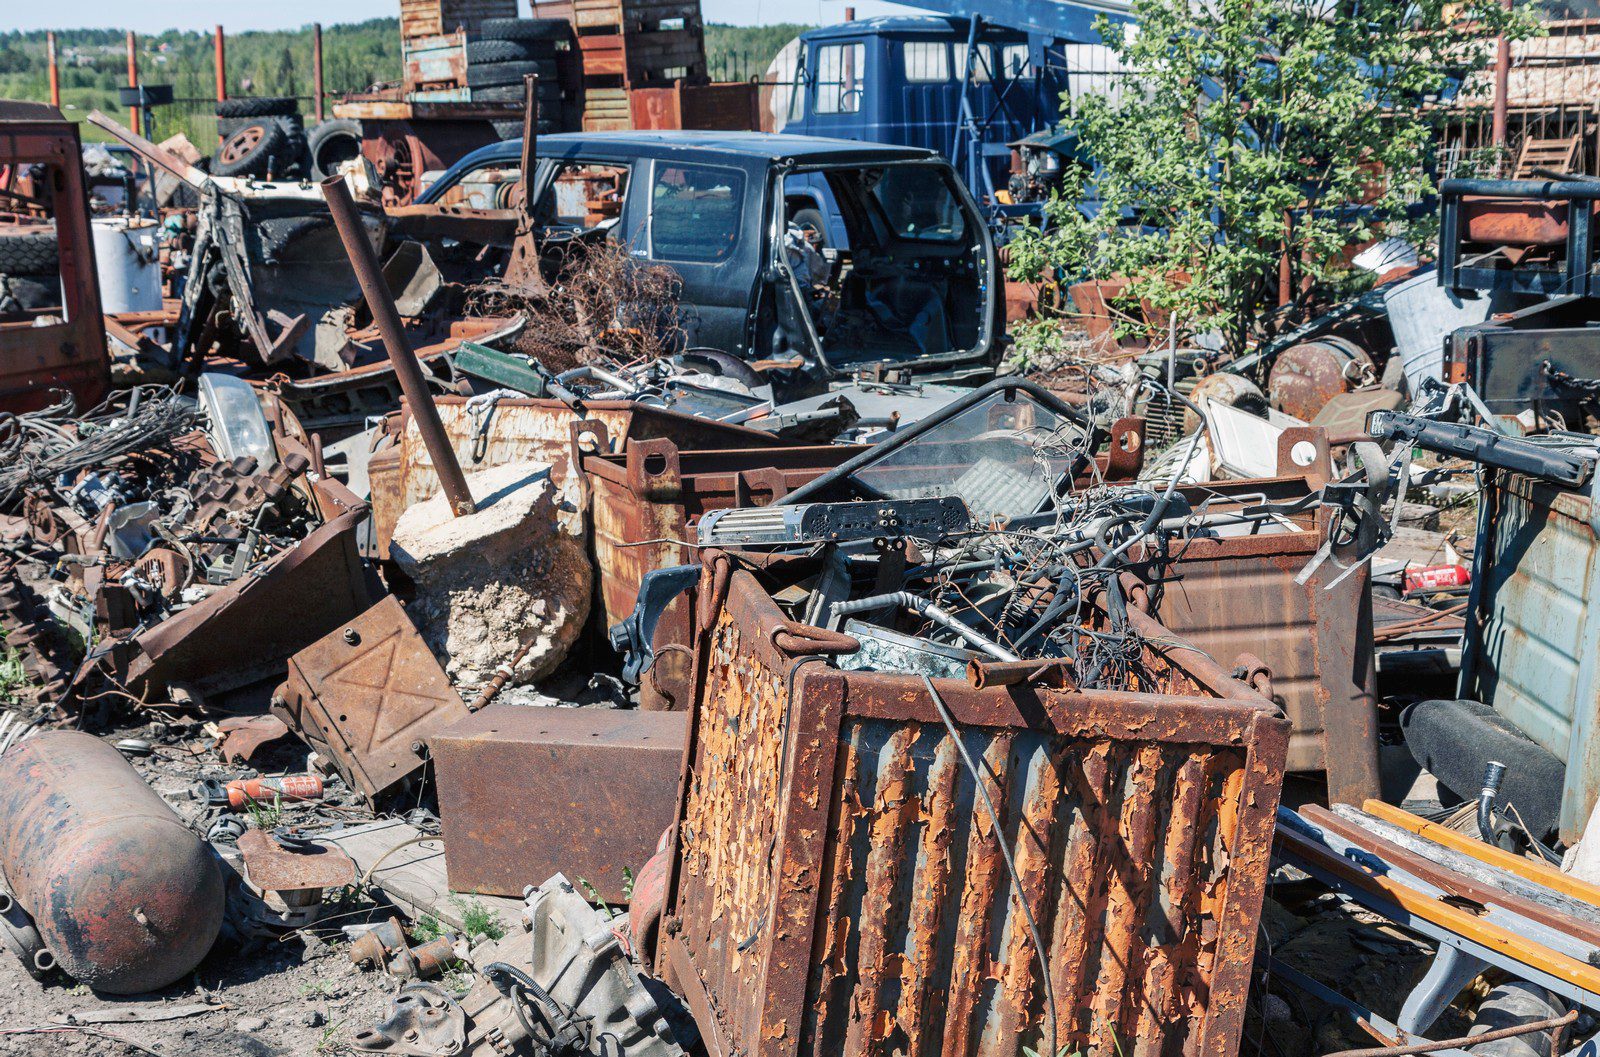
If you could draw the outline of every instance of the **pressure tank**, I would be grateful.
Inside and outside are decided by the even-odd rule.
[[[97,274],[101,291],[102,311],[108,314],[160,310],[162,306],[162,290],[159,259],[159,225],[153,219],[118,217],[95,217],[91,222],[94,243]]]
[[[209,951],[222,925],[225,899],[224,879],[213,850],[188,829],[115,748],[92,735],[71,731],[41,732],[0,756],[0,879],[19,905],[34,918],[43,945],[66,973],[100,992],[130,994],[158,989],[189,973]]]

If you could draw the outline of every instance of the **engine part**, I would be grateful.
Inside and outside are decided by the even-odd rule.
[[[0,761],[0,869],[17,903],[33,917],[44,945],[68,974],[98,990],[115,994],[140,993],[161,988],[189,972],[207,954],[221,927],[225,897],[222,873],[210,848],[197,838],[115,749],[88,733],[49,730],[20,743]]]
[[[352,1038],[352,1048],[362,1052],[402,1055],[409,1057],[452,1057],[463,1052],[466,1042],[465,1015],[460,1005],[437,984],[412,982],[405,985],[394,1000],[388,1018],[371,1028],[357,1033]]]
[[[56,964],[54,956],[45,946],[35,923],[8,892],[0,890],[0,942],[16,956],[30,975],[41,980]]]
[[[1351,341],[1335,336],[1326,336],[1315,340],[1301,343],[1286,349],[1277,355],[1268,378],[1268,393],[1273,407],[1308,422],[1335,396],[1375,380],[1373,363],[1366,351]]]
[[[1419,446],[1429,450],[1475,461],[1491,467],[1529,474],[1571,487],[1580,487],[1587,483],[1600,456],[1600,447],[1593,436],[1557,433],[1539,439],[1512,437],[1484,428],[1456,423],[1448,423],[1405,413],[1378,411],[1368,417],[1367,433],[1380,440],[1394,440]]]
[[[962,500],[951,497],[940,498],[805,504],[719,510],[708,513],[698,524],[699,546],[732,548],[846,542],[884,538],[941,539],[970,529],[972,521]]]
[[[409,944],[398,919],[392,917],[386,921],[374,926],[353,941],[349,951],[351,962],[361,968],[380,969],[390,976],[402,979],[429,979],[440,975],[448,968],[460,962],[462,958],[456,949],[458,936],[450,934],[413,946]]]

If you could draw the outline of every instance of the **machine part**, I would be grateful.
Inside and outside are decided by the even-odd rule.
[[[1266,418],[1269,406],[1268,398],[1253,381],[1241,375],[1225,372],[1218,372],[1200,377],[1188,394],[1191,401],[1203,408],[1208,400],[1238,409],[1258,418]],[[1182,435],[1187,436],[1205,424],[1199,415],[1185,406],[1182,421]]]
[[[1476,290],[1552,296],[1567,295],[1586,297],[1600,291],[1593,278],[1595,201],[1600,198],[1600,183],[1592,180],[1505,180],[1456,178],[1440,181],[1438,284],[1451,291]],[[1507,246],[1552,246],[1552,253],[1536,255],[1533,261],[1510,266],[1503,255],[1481,252]]]
[[[1482,788],[1478,794],[1477,805],[1477,821],[1480,838],[1489,843],[1497,843],[1493,818],[1494,807],[1505,772],[1505,765],[1496,760],[1490,760],[1485,765]]]
[[[1020,660],[1016,654],[1000,646],[960,621],[944,610],[921,596],[902,591],[834,603],[831,608],[833,618],[859,612],[868,612],[892,605],[907,608],[947,629],[977,649],[999,661],[1008,662]]]
[[[688,713],[582,708],[534,708],[493,704],[430,739],[447,857],[446,868],[451,891],[521,896],[531,876],[545,876],[563,868],[584,879],[607,902],[627,903],[625,871],[638,871],[655,851],[662,832],[672,824],[689,727]]]
[[[771,634],[785,619],[767,589],[745,568],[732,569],[723,598],[704,605],[703,673],[678,830],[678,864],[657,964],[691,1008],[711,1054],[793,1054],[898,1045],[911,1052],[1018,1054],[1037,1045],[1035,1014],[1043,992],[1027,933],[1005,880],[1001,855],[1012,854],[1034,917],[1046,931],[1061,1046],[1084,1051],[1233,1053],[1241,1028],[1289,726],[1270,702],[1199,653],[1168,645],[1181,640],[1130,607],[1126,617],[1163,659],[1160,695],[1099,688],[1064,692],[1023,685],[974,690],[963,681],[937,685],[984,777],[968,773],[918,677],[901,673],[843,672],[815,662],[812,648],[782,648]],[[985,782],[1005,823],[999,834],[974,807],[978,779]],[[1181,1003],[1168,1001],[1178,980],[1190,980]]]
[[[1530,738],[1506,717],[1486,703],[1464,700],[1426,700],[1415,703],[1402,715],[1401,724],[1410,754],[1437,778],[1441,786],[1467,801],[1478,795],[1491,761],[1510,761],[1494,794],[1504,803],[1512,804],[1535,838],[1542,841],[1564,826],[1562,812],[1568,765],[1546,747]]]
[[[385,969],[393,952],[408,948],[409,944],[402,925],[396,917],[390,917],[386,921],[373,924],[350,941],[349,956],[352,964],[360,968],[374,970]],[[353,929],[361,926],[349,926]]]
[[[353,886],[356,882],[356,868],[352,859],[337,847],[286,837],[282,842],[259,828],[251,828],[237,838],[237,844],[248,883],[260,893],[267,912],[274,916],[271,924],[284,928],[300,928],[320,919],[325,889]]]
[[[630,940],[641,965],[654,965],[660,924],[666,908],[667,889],[671,876],[675,843],[672,839],[672,831],[663,831],[655,853],[635,875],[628,908],[628,928]]]
[[[372,801],[420,772],[426,766],[428,738],[470,714],[398,600],[392,595],[290,658],[288,680],[274,698],[274,711],[328,758],[348,784]]]
[[[941,539],[969,530],[973,522],[964,504],[957,498],[941,497],[929,499],[802,504],[712,511],[700,520],[697,531],[699,546],[732,549],[755,547],[783,547],[817,543],[838,543],[895,538]]]
[[[225,763],[245,763],[252,759],[261,748],[288,735],[288,727],[280,718],[270,715],[258,715],[221,719],[217,724],[220,735],[216,748]]]
[[[1332,335],[1292,346],[1277,355],[1269,375],[1267,389],[1273,407],[1307,422],[1311,421],[1333,397],[1376,380],[1375,367],[1368,353],[1354,342]]]
[[[22,963],[24,970],[36,979],[43,979],[56,965],[55,958],[46,947],[33,920],[7,891],[0,889],[0,942]]]
[[[359,968],[380,969],[390,976],[399,979],[432,979],[462,960],[456,949],[458,935],[449,934],[415,946],[410,945],[398,920],[392,917],[363,933],[351,942],[350,959]]]
[[[209,950],[221,927],[225,897],[222,874],[211,849],[196,837],[114,748],[90,734],[47,730],[21,743],[0,759],[0,870],[17,903],[33,917],[45,946],[68,975],[100,991],[121,995],[160,989],[189,972]]]
[[[966,671],[968,665],[977,655],[974,651],[933,642],[923,637],[904,634],[853,618],[844,624],[844,632],[861,642],[861,650],[840,657],[836,664],[843,670],[922,672],[940,678],[958,678]]]
[[[1600,443],[1595,438],[1576,434],[1554,434],[1538,439],[1513,437],[1480,427],[1440,421],[1398,412],[1375,411],[1368,418],[1367,433],[1380,440],[1392,440],[1473,461],[1493,468],[1528,474],[1574,488],[1587,484],[1600,457]]]
[[[624,655],[622,678],[627,682],[637,685],[656,660],[653,644],[659,622],[669,605],[698,581],[701,567],[697,565],[681,565],[648,571],[639,583],[637,607],[625,620],[609,629],[609,640],[613,649]]]
[[[456,515],[472,514],[476,507],[454,452],[446,436],[419,363],[406,336],[405,329],[383,277],[383,271],[354,200],[343,176],[325,178],[321,186],[370,310],[382,334],[385,348],[418,429],[422,435],[435,471]]]
[[[526,916],[531,940],[531,963],[525,978],[513,977],[510,989],[537,997],[530,983],[544,992],[537,1000],[556,1009],[540,1011],[547,1016],[556,1010],[564,1012],[571,1029],[563,1035],[574,1043],[581,1037],[583,1046],[572,1046],[567,1053],[602,1055],[621,1052],[631,1057],[681,1057],[684,1051],[653,993],[647,988],[612,925],[595,910],[564,875],[557,873],[527,896]]]
[[[410,1057],[453,1057],[464,1052],[467,1039],[465,1015],[460,1005],[436,984],[413,982],[403,986],[391,1005],[389,1015],[374,1027],[357,1032],[352,1038],[351,1045],[356,1051]]]

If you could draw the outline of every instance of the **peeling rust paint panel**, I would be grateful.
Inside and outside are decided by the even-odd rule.
[[[784,658],[760,633],[761,615],[778,613],[753,576],[735,572],[726,604],[707,633],[699,719],[680,831],[681,866],[670,905],[667,958],[695,1008],[710,1010],[712,1054],[874,1057],[1019,1057],[1024,1046],[1044,1052],[1049,990],[1053,990],[1060,1045],[1096,1057],[1230,1057],[1236,1050],[1290,726],[1266,700],[1174,649],[1165,654],[1167,694],[992,687],[981,691],[954,680],[936,683],[1000,818],[996,827],[931,700],[914,677],[834,670],[815,657]],[[1013,856],[1025,899],[1047,948],[1048,989],[1001,849]]]

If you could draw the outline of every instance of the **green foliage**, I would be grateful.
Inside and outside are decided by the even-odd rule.
[[[1137,33],[1104,32],[1128,74],[1119,93],[1082,99],[1066,122],[1101,168],[1092,175],[1084,169],[1047,211],[1054,230],[1029,232],[1011,247],[1015,277],[1130,278],[1129,300],[1173,312],[1188,332],[1218,330],[1236,351],[1276,300],[1280,262],[1288,251],[1296,288],[1325,289],[1343,267],[1341,250],[1384,234],[1422,243],[1431,236],[1431,217],[1407,217],[1405,208],[1433,190],[1427,164],[1437,114],[1420,105],[1445,87],[1448,76],[1482,65],[1495,32],[1524,33],[1532,26],[1526,15],[1506,13],[1495,0],[1417,0],[1408,4],[1325,0],[1136,0]],[[1076,204],[1089,190],[1103,202],[1096,218],[1084,219]],[[1447,11],[1474,24],[1449,21]]]
[[[410,932],[413,940],[418,943],[425,943],[439,938],[447,933],[448,929],[434,914],[425,913],[412,925]]]
[[[5,644],[3,635],[0,635],[0,706],[17,703],[27,684],[27,676],[21,656],[16,650]]]
[[[254,826],[264,831],[270,831],[276,828],[281,824],[284,814],[281,797],[275,793],[271,804],[253,801],[246,806],[247,814]]]
[[[482,935],[491,940],[500,940],[505,934],[505,930],[496,914],[478,901],[460,897],[452,897],[452,901],[460,909],[464,933],[470,940]]]

